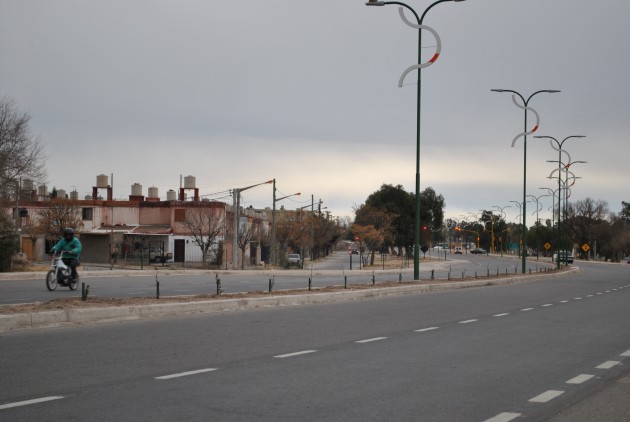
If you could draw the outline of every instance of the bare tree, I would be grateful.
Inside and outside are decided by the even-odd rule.
[[[54,241],[62,236],[65,228],[72,228],[79,232],[84,226],[82,219],[81,212],[73,203],[65,200],[51,200],[49,205],[39,211],[37,216],[39,224],[38,232],[44,234],[48,240]]]
[[[211,248],[218,243],[221,236],[225,233],[226,228],[225,209],[220,207],[210,207],[203,203],[199,204],[201,205],[185,209],[185,219],[181,222],[188,231],[194,242],[202,251],[202,258],[204,267],[208,265],[208,259]]]
[[[5,198],[16,191],[18,178],[27,178],[39,182],[43,182],[45,178],[44,162],[45,158],[42,146],[38,139],[31,132],[29,126],[30,116],[26,113],[20,111],[14,101],[8,97],[1,97],[0,102],[0,197]]]
[[[241,269],[244,269],[245,257],[245,252],[248,246],[252,240],[260,237],[261,227],[260,220],[255,220],[250,224],[248,223],[240,225],[238,234],[237,239],[238,246],[241,251]]]

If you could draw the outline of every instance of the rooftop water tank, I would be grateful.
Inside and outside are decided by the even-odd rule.
[[[97,176],[96,187],[99,188],[107,188],[108,186],[108,176],[103,174]]]
[[[63,189],[58,189],[57,192],[57,198],[60,199],[66,199],[66,191]]]
[[[22,190],[25,191],[31,191],[34,189],[33,184],[33,180],[29,179],[23,179],[22,182]]]
[[[157,187],[153,186],[148,188],[148,198],[159,198],[159,191]]]
[[[141,184],[138,183],[134,183],[131,187],[131,195],[134,196],[142,196],[142,192],[143,188]]]
[[[184,188],[187,189],[195,189],[196,187],[196,178],[193,176],[189,175],[184,178]]]
[[[39,196],[46,196],[48,195],[47,186],[45,185],[40,185],[37,190],[37,192]]]
[[[176,201],[177,199],[177,195],[176,191],[172,190],[167,191],[167,201]]]
[[[78,200],[78,192],[75,190],[74,190],[70,192],[70,199],[73,200]]]

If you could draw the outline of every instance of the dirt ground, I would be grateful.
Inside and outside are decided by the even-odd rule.
[[[348,290],[360,290],[389,287],[396,287],[417,284],[453,283],[463,280],[454,278],[449,281],[443,280],[427,280],[412,282],[387,282],[363,284],[348,284],[347,289],[342,286],[330,286],[322,288],[305,289],[283,290],[273,291],[272,293],[259,291],[244,293],[213,295],[207,294],[191,296],[163,296],[158,299],[154,297],[143,297],[119,298],[89,297],[84,301],[79,297],[58,299],[45,302],[36,302],[27,304],[5,305],[0,306],[0,314],[11,314],[41,312],[81,308],[96,308],[155,304],[162,303],[174,303],[217,300],[289,295],[315,294],[325,292],[332,292]]]

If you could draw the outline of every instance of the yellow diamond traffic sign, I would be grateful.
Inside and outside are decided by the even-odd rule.
[[[588,252],[590,250],[590,246],[586,243],[584,244],[583,244],[581,248],[584,252]]]
[[[549,250],[550,249],[552,245],[548,242],[544,244],[544,248],[547,250]]]

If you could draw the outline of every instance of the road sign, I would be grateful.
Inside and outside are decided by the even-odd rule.
[[[585,253],[589,251],[590,250],[590,246],[586,243],[584,244],[583,244],[581,248]]]
[[[550,249],[552,245],[548,242],[544,244],[544,248],[547,250],[549,250]]]

